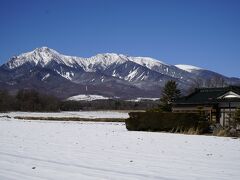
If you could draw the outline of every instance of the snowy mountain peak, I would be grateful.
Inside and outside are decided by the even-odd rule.
[[[118,63],[131,62],[135,63],[148,68],[150,69],[162,66],[171,66],[161,61],[160,61],[156,59],[148,57],[138,57],[130,56],[122,54],[110,53],[102,53],[104,54],[99,54],[94,57],[97,57],[99,61],[105,61],[115,63],[113,62]]]
[[[162,61],[157,60],[149,57],[128,57],[128,59],[136,63],[149,68],[151,69],[152,68],[155,66],[163,65],[168,66],[170,66]]]
[[[92,57],[92,58],[96,57],[95,58],[101,61],[102,60],[119,61],[117,60],[122,59],[127,60],[127,56],[122,54],[112,53],[104,53],[100,54],[96,54],[98,55]]]
[[[33,51],[47,51],[51,49],[46,46],[42,46],[44,47],[37,48]]]
[[[116,64],[122,64],[126,62],[132,62],[148,68],[151,69],[151,68],[155,68],[161,66],[170,66],[165,63],[149,57],[134,57],[121,54],[111,53],[106,53],[98,54],[89,58],[85,58],[69,56],[63,55],[54,50],[44,46],[44,47],[37,48],[34,50],[30,52],[24,53],[18,56],[11,58],[6,64],[9,69],[13,69],[23,65],[27,63],[33,66],[39,65],[43,67],[47,65],[52,61],[69,66],[69,67],[80,66],[87,71],[89,71],[93,72],[100,68],[101,69],[106,69],[109,65]]]
[[[195,70],[202,70],[202,68],[190,65],[178,64],[180,65],[175,65],[176,67],[185,71],[190,72],[194,71]]]
[[[116,57],[125,56],[125,55],[114,53],[100,53],[95,56],[101,56],[112,57]]]
[[[17,68],[18,67],[26,63],[30,63],[32,65],[39,65],[43,66],[47,64],[52,60],[56,60],[56,61],[61,59],[60,54],[56,51],[47,47],[40,47],[42,48],[37,48],[34,50],[30,52],[24,53],[14,57],[9,60],[6,65],[11,69]]]
[[[49,53],[52,54],[50,53],[55,54],[60,54],[58,52],[48,47],[44,46],[43,47],[37,48],[33,51],[31,52],[40,53]]]

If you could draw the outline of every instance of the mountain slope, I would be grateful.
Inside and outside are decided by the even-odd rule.
[[[59,97],[64,98],[80,94],[84,94],[88,93],[112,97],[116,96],[122,98],[149,97],[159,97],[161,89],[168,80],[175,80],[183,91],[191,87],[196,80],[201,79],[201,81],[205,81],[214,77],[220,77],[230,84],[234,83],[236,84],[240,82],[238,78],[232,79],[214,72],[191,66],[181,65],[173,66],[149,57],[133,57],[120,54],[109,53],[101,54],[87,58],[63,55],[54,50],[47,47],[42,47],[26,53],[21,54],[13,57],[0,67],[0,89],[4,88],[14,92],[22,88],[33,88],[46,93],[53,94]],[[86,86],[88,86],[88,92],[86,92]]]

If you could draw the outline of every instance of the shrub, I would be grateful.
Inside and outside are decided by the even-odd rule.
[[[191,129],[194,129],[200,133],[204,133],[208,132],[209,125],[208,121],[204,120],[204,122],[199,114],[193,113],[183,113],[151,112],[132,112],[130,113],[129,114],[130,118],[126,119],[126,127],[128,130],[145,131],[154,131],[183,132],[187,132]]]

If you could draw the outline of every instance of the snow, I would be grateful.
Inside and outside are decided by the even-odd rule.
[[[226,93],[219,97],[217,98],[219,99],[226,98],[224,99],[233,98],[240,98],[240,95],[239,95],[236,93],[232,91],[230,91]]]
[[[109,99],[109,97],[105,97],[100,95],[93,95],[89,94],[91,95],[81,94],[79,95],[73,96],[68,98],[67,100],[82,101],[89,101],[98,100],[105,99]],[[102,83],[104,79],[101,79],[101,81]]]
[[[84,70],[88,72],[96,72],[99,68],[100,70],[104,70],[107,68],[111,65],[116,64],[122,64],[127,61],[127,60],[124,55],[120,55],[112,53],[105,53],[101,54],[98,54],[89,58],[77,58],[77,62],[79,66],[83,67]]]
[[[116,70],[114,70],[112,74],[113,77],[116,77]]]
[[[162,61],[158,60],[148,57],[128,57],[129,60],[136,63],[148,68],[151,69],[155,66],[164,65],[168,66],[168,64],[167,64]]]
[[[59,72],[59,71],[55,69],[54,71],[64,78],[69,80],[73,80],[72,79],[74,75],[74,73],[72,72],[64,72],[61,67],[61,72]]]
[[[223,137],[200,136],[150,132],[134,132],[126,130],[124,123],[65,122],[43,121],[35,121],[15,120],[1,117],[0,122],[0,179],[9,180],[42,180],[40,179],[62,180],[69,179],[74,180],[82,179],[86,180],[103,179],[117,179],[121,180],[134,179],[140,180],[151,179],[161,179],[188,180],[192,179],[231,180],[239,180],[240,152],[240,140]]]
[[[45,75],[41,80],[42,81],[46,80],[49,76],[50,78],[50,74],[49,73]]]
[[[137,78],[138,81],[140,78],[141,81],[146,79],[147,77],[145,74],[145,72],[142,72]]]
[[[180,64],[178,65],[174,65],[178,68],[184,70],[191,73],[192,71],[197,70],[202,70],[202,68],[190,65],[184,65]]]
[[[66,73],[61,73],[61,76],[69,80],[72,80],[72,78],[74,75],[74,73],[72,72],[64,72]]]
[[[155,101],[159,100],[159,98],[147,98],[139,97],[139,98],[127,100],[127,101],[138,102],[146,100]]]
[[[136,68],[136,69],[129,73],[124,79],[130,81],[131,81],[135,78],[138,73],[138,68]]]

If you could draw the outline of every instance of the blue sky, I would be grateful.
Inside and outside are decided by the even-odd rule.
[[[42,46],[47,46],[56,50],[64,54],[85,57],[93,56],[98,53],[112,52],[125,54],[135,56],[149,56],[163,61],[170,64],[189,64],[205,68],[230,76],[240,77],[240,1],[238,0],[40,0],[0,0],[0,64],[6,62],[11,56],[26,52]]]

